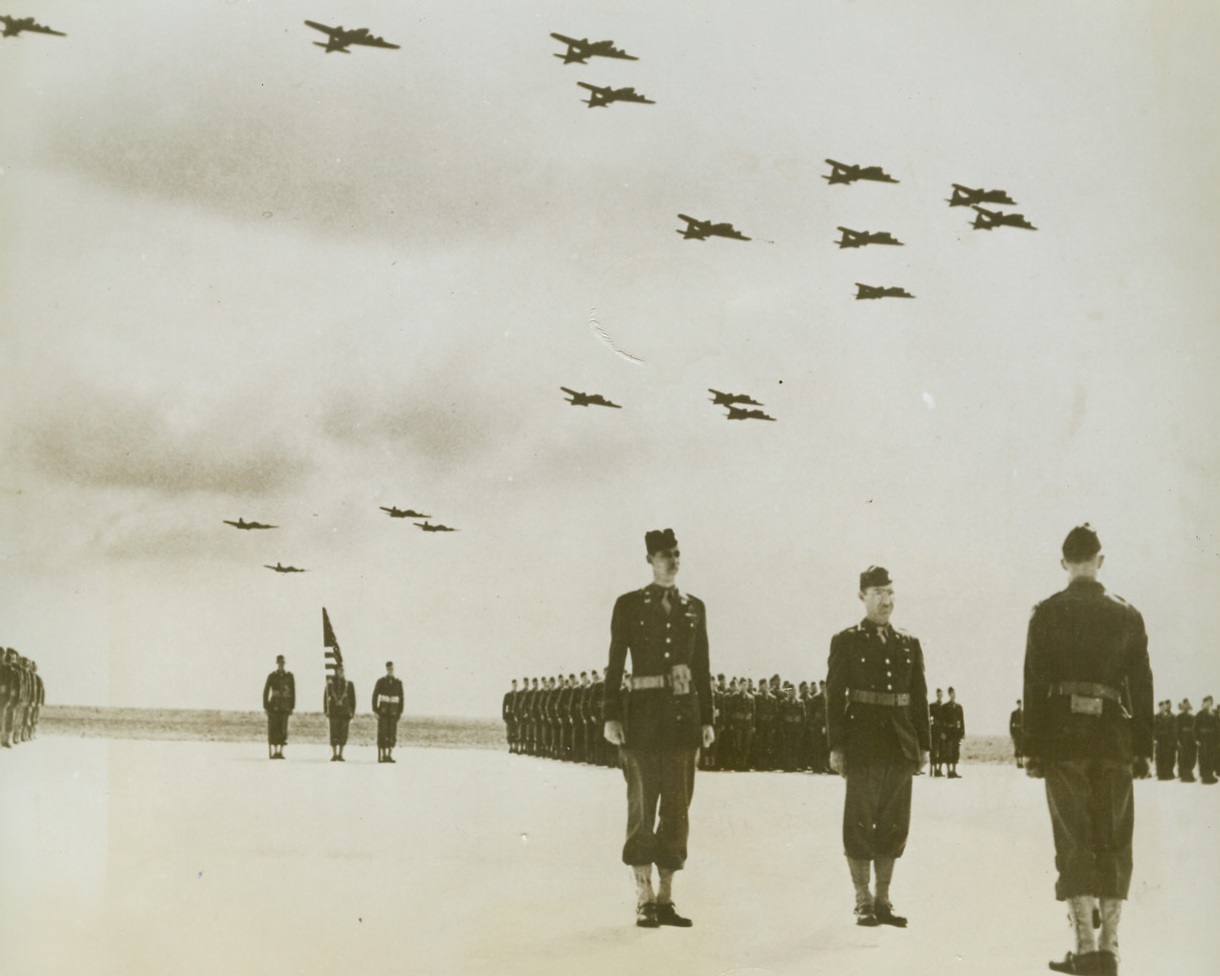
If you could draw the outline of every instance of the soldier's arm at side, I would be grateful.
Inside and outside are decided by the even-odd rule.
[[[269,674],[264,684],[263,697],[263,707],[264,711],[268,710],[270,702],[270,697],[272,685],[272,678]]]
[[[295,682],[293,674],[290,671],[287,675],[289,691],[289,706],[288,711],[291,712],[295,710]]]
[[[1041,759],[1045,730],[1048,689],[1043,659],[1046,639],[1038,608],[1034,607],[1028,626],[1024,671],[1023,697],[1024,701],[1024,746],[1026,774],[1033,778],[1042,778]]]
[[[925,663],[921,643],[916,639],[914,652],[911,683],[910,687],[912,718],[916,733],[921,757],[921,767],[926,763],[930,750],[931,738]]]
[[[706,607],[701,600],[699,604],[700,612],[693,659],[693,676],[699,697],[700,717],[704,747],[709,747],[714,739],[714,704],[710,666],[710,655],[706,616]]]
[[[625,739],[622,723],[622,696],[618,693],[621,686],[628,647],[627,633],[629,612],[626,595],[616,601],[612,616],[608,666],[604,684],[605,689],[603,703],[604,737],[613,744],[622,745]]]
[[[1133,744],[1136,757],[1150,760],[1153,755],[1154,729],[1153,678],[1149,661],[1147,633],[1142,616],[1132,608],[1134,636],[1132,646],[1133,666],[1128,678],[1128,686],[1131,697],[1133,720]]]
[[[840,774],[845,773],[844,762],[845,712],[843,705],[847,690],[848,673],[846,656],[848,652],[843,635],[839,634],[832,638],[828,662],[826,685],[826,719],[831,769]]]

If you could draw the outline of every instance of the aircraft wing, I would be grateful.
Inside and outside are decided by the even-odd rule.
[[[37,23],[33,23],[22,28],[27,31],[35,32],[59,36],[67,36],[66,34]]]
[[[342,32],[339,28],[329,27],[320,23],[305,19],[304,23],[314,29],[327,34],[333,38],[339,36]]]
[[[577,397],[585,395],[571,389],[561,386],[560,390],[572,396]]]
[[[627,54],[624,50],[611,47],[607,50],[595,52],[600,56],[637,61],[638,57]]]
[[[400,45],[387,42],[383,38],[369,34],[362,36],[350,38],[349,42],[354,44],[391,49],[400,49]]]
[[[551,32],[550,36],[555,39],[560,41],[570,47],[576,48],[580,48],[584,46],[584,42],[566,36],[555,32]]]
[[[609,93],[612,90],[608,87],[600,87],[581,82],[577,82],[577,85],[590,91],[605,94]]]

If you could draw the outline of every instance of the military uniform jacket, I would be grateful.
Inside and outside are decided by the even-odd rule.
[[[1129,762],[1136,756],[1152,756],[1153,688],[1143,617],[1132,605],[1110,593],[1096,580],[1076,579],[1062,591],[1035,605],[1029,622],[1024,670],[1025,750],[1028,756],[1044,759],[1108,759]],[[1062,683],[1104,686],[1122,700],[1060,692]]]
[[[340,687],[338,683],[332,679],[327,681],[323,697],[323,711],[325,715],[336,718],[343,717],[351,718],[356,713],[356,695],[353,682],[349,680],[344,682],[344,686]]]
[[[1201,711],[1194,716],[1193,730],[1195,739],[1200,745],[1209,744],[1215,744],[1220,721],[1215,712]]]
[[[827,724],[830,749],[843,750],[849,771],[855,765],[873,763],[919,763],[921,751],[930,751],[929,714],[923,652],[919,641],[912,635],[888,625],[880,629],[868,619],[835,635],[831,641],[827,678]],[[852,692],[909,696],[906,705],[872,704],[851,699]],[[885,641],[880,640],[879,631],[884,631]]]
[[[961,741],[964,737],[964,713],[960,703],[950,701],[943,704],[940,715],[940,720],[950,740]]]
[[[1176,744],[1177,738],[1177,727],[1174,715],[1170,713],[1157,713],[1154,722],[1155,736],[1157,743],[1167,746]]]
[[[1191,743],[1195,742],[1194,733],[1195,714],[1188,712],[1179,712],[1175,718],[1177,730],[1178,744]]]
[[[270,673],[266,679],[263,695],[263,706],[265,711],[284,712],[292,712],[295,708],[295,685],[293,673],[286,671],[281,673],[277,670]]]
[[[402,715],[404,704],[404,693],[401,679],[384,674],[376,683],[372,695],[372,710],[375,714],[388,716],[396,718]]]
[[[1019,709],[1013,711],[1010,715],[1010,720],[1009,724],[1010,736],[1015,740],[1020,740],[1023,733],[1023,712]]]
[[[604,719],[624,722],[625,747],[634,750],[698,749],[702,742],[701,725],[713,725],[713,704],[705,605],[701,600],[688,594],[680,594],[668,614],[662,606],[662,589],[654,584],[619,596],[613,611],[606,688],[619,688],[628,654],[630,654],[632,679],[663,679],[663,687],[637,688],[630,691],[629,713],[624,721],[622,696],[609,694],[604,699]]]
[[[506,724],[510,723],[514,720],[515,710],[515,698],[517,693],[510,691],[504,694],[502,702],[502,719]]]

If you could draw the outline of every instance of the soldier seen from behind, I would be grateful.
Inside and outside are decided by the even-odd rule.
[[[941,719],[945,734],[945,754],[942,758],[948,767],[947,778],[961,778],[957,768],[960,758],[961,743],[964,738],[964,713],[961,705],[957,702],[955,688],[948,687],[949,700],[941,707]]]
[[[1097,533],[1087,524],[1072,528],[1063,543],[1061,564],[1068,577],[1068,586],[1035,606],[1029,623],[1024,669],[1026,774],[1044,780],[1055,845],[1056,899],[1068,903],[1077,946],[1063,961],[1048,964],[1054,972],[1113,975],[1118,973],[1118,931],[1123,901],[1127,898],[1131,880],[1134,819],[1133,776],[1146,776],[1153,746],[1153,684],[1144,619],[1132,605],[1107,591],[1097,578],[1104,559]],[[1100,915],[1100,941],[1095,940],[1094,911]]]

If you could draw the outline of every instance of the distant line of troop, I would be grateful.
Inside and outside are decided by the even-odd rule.
[[[17,743],[28,741],[35,735],[39,718],[40,709],[45,700],[45,690],[42,677],[38,674],[36,661],[18,654],[16,649],[9,647],[0,654],[0,747],[11,748]]]
[[[775,770],[830,774],[825,681],[802,681],[796,686],[777,675],[759,679],[735,677],[730,680],[720,673],[713,687],[715,741],[700,756],[700,769],[730,771]],[[501,704],[510,752],[605,766],[619,765],[617,750],[601,735],[604,722],[604,673],[594,670],[575,675],[514,679]],[[941,691],[932,707],[933,773],[939,776],[941,764],[948,765],[954,779],[965,725],[961,706],[954,701],[940,703]],[[625,673],[620,694],[624,713],[629,709],[630,675]]]

